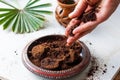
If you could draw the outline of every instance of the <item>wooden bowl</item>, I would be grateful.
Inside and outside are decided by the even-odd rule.
[[[41,42],[46,42],[46,40],[57,40],[58,38],[61,39],[67,38],[63,35],[46,35],[48,36],[41,37],[29,43],[24,49],[22,55],[22,60],[24,65],[27,69],[33,73],[46,78],[56,79],[60,79],[70,77],[80,73],[87,68],[88,64],[89,66],[91,56],[89,50],[85,44],[83,42],[79,41],[80,45],[81,43],[82,48],[82,52],[79,53],[83,55],[81,55],[82,57],[82,61],[78,64],[71,68],[63,70],[56,71],[44,69],[33,64],[30,60],[28,56],[28,51],[31,47],[36,45],[40,43]]]

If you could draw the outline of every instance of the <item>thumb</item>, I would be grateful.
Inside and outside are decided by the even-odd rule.
[[[69,14],[70,19],[71,18],[75,18],[78,17],[84,12],[87,7],[88,4],[87,4],[85,0],[79,0],[79,1],[75,8],[73,12]]]

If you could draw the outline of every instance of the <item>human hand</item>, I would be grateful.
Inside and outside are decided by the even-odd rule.
[[[89,33],[94,29],[95,29],[97,25],[103,22],[108,19],[111,15],[116,9],[120,2],[120,0],[102,0],[100,4],[98,5],[99,9],[99,10],[96,14],[96,20],[94,21],[90,21],[85,23],[81,21],[76,19],[78,17],[81,15],[82,15],[82,13],[87,11],[93,8],[93,7],[88,4],[85,0],[79,0],[79,1],[73,12],[70,14],[69,15],[70,18],[72,19],[66,28],[65,34],[66,34],[67,37],[68,35],[67,44],[68,45],[70,45],[78,39]],[[77,25],[75,24],[80,24],[71,32],[75,35],[73,36],[69,36],[69,34],[73,26]]]

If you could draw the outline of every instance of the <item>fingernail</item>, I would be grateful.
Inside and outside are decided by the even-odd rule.
[[[72,18],[73,12],[69,14],[69,18]]]
[[[74,34],[76,34],[76,30],[74,28],[73,33]]]
[[[66,46],[70,46],[67,42]]]

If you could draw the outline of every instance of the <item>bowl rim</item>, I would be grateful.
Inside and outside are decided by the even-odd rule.
[[[67,4],[63,3],[59,0],[57,0],[57,2],[61,7],[72,8],[70,7],[75,7],[77,5],[78,1],[73,1],[75,2],[71,4]]]
[[[50,36],[65,36],[63,35],[56,34],[52,35],[49,35],[40,37],[34,40],[33,40],[27,44],[23,50],[22,55],[22,60],[25,67],[29,70],[34,73],[34,72],[39,75],[41,74],[39,74],[40,71],[40,73],[45,72],[45,73],[50,74],[50,73],[55,74],[63,74],[67,72],[71,72],[68,74],[71,74],[72,72],[73,70],[73,72],[77,71],[78,72],[82,72],[82,70],[83,70],[88,66],[90,62],[91,56],[90,52],[86,45],[81,41],[78,40],[81,45],[83,49],[82,50],[83,59],[82,60],[79,64],[74,66],[74,67],[68,69],[55,71],[44,69],[33,64],[29,59],[27,53],[27,49],[28,51],[29,46],[37,40],[41,38],[47,37]],[[80,70],[76,70],[79,68],[81,67],[81,69]],[[43,76],[45,76],[44,75],[44,73],[43,74],[43,75],[42,74],[40,75]],[[67,75],[69,76],[71,75]]]

